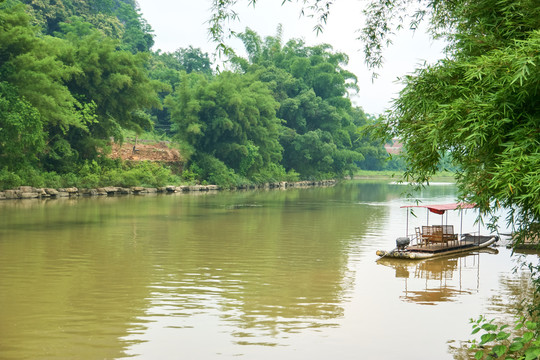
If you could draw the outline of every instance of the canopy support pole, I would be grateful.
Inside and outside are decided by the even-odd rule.
[[[406,237],[408,237],[408,233],[409,217],[409,210],[411,209],[407,208],[407,213],[406,220],[407,218],[406,227]]]
[[[460,231],[459,238],[461,241],[462,236],[462,232],[463,218],[463,209],[460,209],[460,213],[461,217],[460,222]]]

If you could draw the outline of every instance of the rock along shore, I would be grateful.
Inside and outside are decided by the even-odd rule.
[[[155,188],[137,187],[124,188],[122,187],[104,187],[88,189],[80,189],[75,187],[54,189],[52,188],[36,188],[28,186],[21,186],[17,189],[0,191],[0,200],[23,199],[43,199],[54,198],[77,197],[136,195],[159,194],[218,191],[223,189],[216,185],[193,185],[191,186],[168,186]],[[259,185],[248,185],[236,187],[236,190],[261,189],[276,189],[299,188],[321,186],[332,186],[336,184],[337,180],[323,180],[321,181],[279,182],[275,183],[267,183]]]

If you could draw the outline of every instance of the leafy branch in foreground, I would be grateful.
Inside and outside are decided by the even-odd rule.
[[[484,359],[488,360],[495,359],[519,359],[532,360],[537,359],[540,355],[540,344],[538,323],[520,317],[513,328],[508,325],[497,325],[493,323],[493,320],[489,321],[482,316],[475,320],[471,320],[473,329],[472,334],[481,333],[480,342],[474,341],[470,349],[475,350],[474,358],[478,360]],[[514,335],[519,333],[519,336]]]
[[[211,18],[207,21],[209,37],[217,44],[216,49],[219,55],[223,55],[232,58],[235,54],[233,49],[227,45],[226,39],[230,38],[237,35],[231,28],[226,28],[225,24],[239,20],[239,15],[233,8],[238,2],[238,0],[213,0],[211,8]],[[299,15],[317,19],[313,29],[318,34],[322,32],[329,16],[331,7],[335,1],[329,0],[282,0],[281,4],[296,2],[304,4]],[[255,7],[258,0],[247,0],[247,5]]]
[[[400,137],[407,148],[406,158],[409,170],[406,174],[412,182],[425,183],[437,172],[441,154],[450,153],[457,168],[457,184],[461,198],[477,203],[485,215],[498,206],[509,209],[507,220],[519,232],[525,234],[532,224],[540,222],[540,173],[537,169],[540,163],[540,101],[538,84],[540,80],[540,22],[540,11],[533,1],[510,1],[485,0],[472,4],[462,3],[449,17],[457,22],[455,33],[448,37],[454,53],[451,57],[421,68],[403,80],[405,86],[394,106],[380,125],[380,129],[388,138]]]

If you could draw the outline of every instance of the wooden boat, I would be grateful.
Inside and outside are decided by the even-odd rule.
[[[424,259],[451,255],[483,249],[493,244],[499,240],[498,236],[482,236],[466,234],[460,240],[456,240],[456,244],[441,245],[443,244],[432,244],[423,246],[417,245],[409,246],[402,250],[397,248],[390,251],[381,250],[377,250],[376,254],[382,258],[417,259]]]
[[[446,259],[458,259],[467,257],[472,255],[483,254],[488,254],[495,255],[499,253],[498,248],[488,247],[481,248],[473,251],[469,249],[467,252],[463,252],[454,254],[450,253],[445,253],[443,258],[443,255],[437,257],[418,259],[397,258],[387,257],[381,257],[376,260],[377,263],[386,266],[394,268],[397,270],[404,267],[412,267],[417,266],[425,262],[430,264],[436,261],[443,261]]]
[[[453,225],[440,225],[424,226],[415,228],[412,244],[410,236],[404,237],[400,237],[396,239],[396,248],[390,251],[382,250],[377,250],[376,254],[381,258],[390,258],[416,260],[432,258],[456,254],[473,251],[485,248],[493,244],[499,240],[499,237],[495,235],[485,236],[470,234],[458,234],[454,233]],[[474,208],[475,204],[456,203],[452,204],[425,205],[407,206],[402,206],[402,208],[407,208],[407,234],[408,232],[408,218],[409,208],[414,207],[419,207],[426,208],[430,212],[442,215],[447,211],[452,210],[461,210]]]

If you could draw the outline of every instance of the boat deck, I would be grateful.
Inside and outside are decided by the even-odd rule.
[[[481,243],[489,239],[491,236],[482,236],[464,235],[461,240],[453,240],[446,242],[440,242],[424,244],[409,245],[407,248],[408,251],[422,252],[429,253],[436,253],[449,251],[467,248],[477,246]]]

